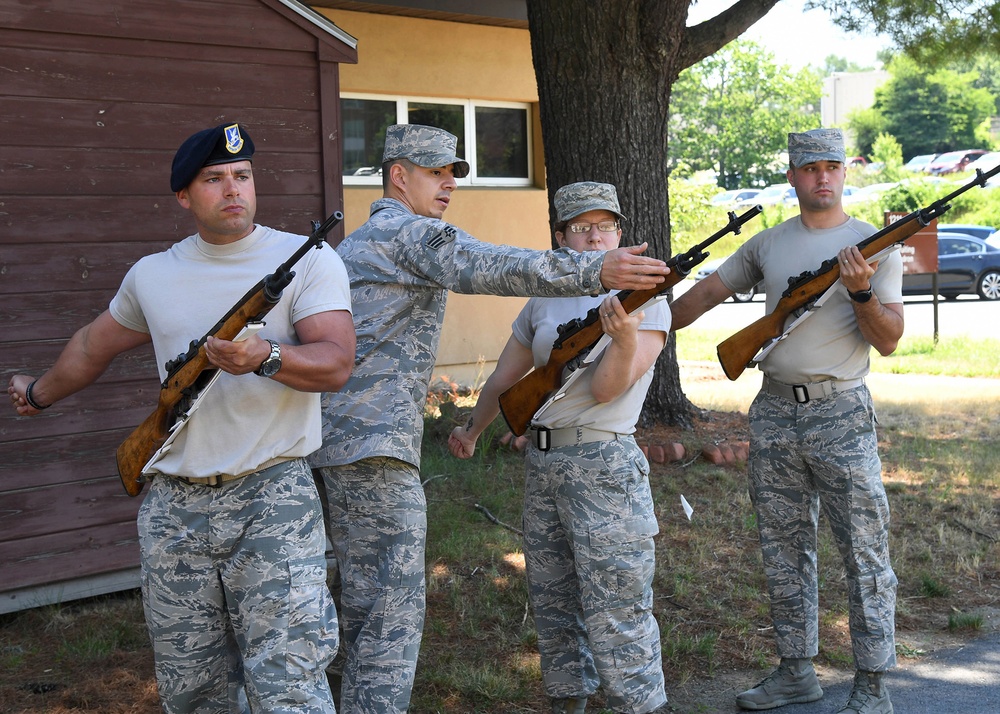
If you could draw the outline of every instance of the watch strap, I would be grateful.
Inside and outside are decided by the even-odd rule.
[[[852,301],[859,303],[865,303],[871,300],[873,294],[871,286],[868,289],[855,292],[847,291]]]

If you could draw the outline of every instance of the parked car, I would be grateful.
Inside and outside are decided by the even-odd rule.
[[[727,190],[715,195],[709,201],[709,206],[725,208],[732,207],[743,201],[751,201],[760,191],[760,189],[735,189],[733,190]]]
[[[970,171],[981,170],[985,173],[1000,165],[1000,152],[988,152],[968,164],[965,170]]]
[[[974,150],[963,150],[948,152],[940,155],[927,165],[926,172],[932,175],[938,175],[965,171],[968,164],[988,152],[985,150],[978,149]]]
[[[695,273],[694,280],[699,281],[714,273],[725,260],[724,258],[704,262],[701,266]],[[763,280],[748,292],[742,293],[735,293],[732,297],[733,301],[739,303],[749,302],[758,294],[763,294],[764,290]]]
[[[902,168],[909,171],[916,172],[923,172],[926,168],[937,156],[937,154],[928,154],[924,155],[918,155],[913,157],[905,163],[903,164]]]
[[[1000,300],[1000,248],[970,234],[939,230],[938,247],[939,258],[938,275],[938,293],[947,300],[955,299],[961,294],[978,294],[982,300]],[[933,274],[909,274],[903,276],[903,295],[933,294]]]
[[[794,191],[788,182],[781,184],[773,184],[766,187],[749,200],[741,201],[736,204],[736,208],[747,208],[754,205],[760,205],[764,206],[782,203],[787,192],[790,190]]]
[[[968,234],[985,241],[996,232],[995,228],[991,226],[964,224],[954,224],[945,223],[937,225],[938,233],[961,233]]]

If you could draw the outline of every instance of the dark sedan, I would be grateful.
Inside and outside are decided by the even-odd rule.
[[[982,300],[1000,300],[1000,248],[972,235],[954,232],[943,232],[938,235],[939,264],[938,269],[938,293],[946,299],[955,299],[961,294],[978,294]],[[903,295],[933,294],[933,274],[915,274],[903,276]]]

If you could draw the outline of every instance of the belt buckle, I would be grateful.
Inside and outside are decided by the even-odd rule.
[[[792,391],[796,402],[800,404],[807,404],[810,400],[809,392],[807,385],[801,384],[796,385],[792,385]]]
[[[545,427],[535,427],[535,445],[538,450],[544,452],[548,451],[551,447],[550,434],[550,430]]]

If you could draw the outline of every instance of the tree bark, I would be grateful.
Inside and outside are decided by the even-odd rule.
[[[549,197],[564,184],[586,180],[615,184],[626,220],[623,224],[623,244],[632,245],[649,242],[648,255],[665,259],[670,256],[667,142],[668,108],[671,84],[677,73],[671,70],[671,53],[676,54],[682,32],[651,32],[640,8],[649,4],[639,0],[528,0],[527,6],[534,64],[539,90],[541,120]],[[643,411],[644,421],[691,425],[690,404],[681,389],[674,342],[671,338],[657,363],[656,374]],[[672,12],[656,20],[664,27],[684,28],[687,4],[658,3],[663,11],[673,5]]]

